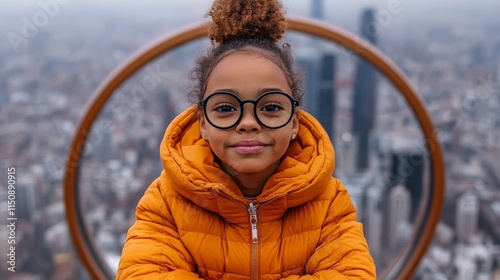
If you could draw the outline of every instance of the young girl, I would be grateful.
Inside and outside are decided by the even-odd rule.
[[[196,104],[179,115],[168,127],[160,148],[164,170],[160,176],[147,190],[137,207],[136,222],[129,230],[116,279],[375,279],[375,266],[368,249],[361,225],[356,220],[356,211],[345,188],[340,181],[332,177],[334,169],[334,152],[330,139],[319,123],[310,115],[298,108],[301,98],[300,81],[294,73],[289,46],[285,44],[281,47],[276,44],[285,31],[285,19],[279,0],[216,0],[209,13],[211,17],[210,38],[215,44],[198,61],[193,73],[197,84],[191,95]]]

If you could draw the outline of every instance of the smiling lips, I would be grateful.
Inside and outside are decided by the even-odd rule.
[[[257,153],[261,151],[266,147],[269,145],[263,143],[259,141],[242,141],[229,146],[232,148],[241,153]]]

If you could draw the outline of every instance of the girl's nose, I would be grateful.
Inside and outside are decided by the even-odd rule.
[[[237,126],[236,129],[239,131],[259,131],[261,128],[261,126],[256,118],[256,117],[253,110],[253,104],[245,104],[243,110],[243,114],[240,121]]]

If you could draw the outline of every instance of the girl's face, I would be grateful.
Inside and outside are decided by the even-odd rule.
[[[276,129],[271,129],[261,126],[254,115],[253,103],[245,103],[242,117],[238,124],[228,129],[219,129],[211,125],[202,113],[200,118],[201,132],[209,144],[215,155],[221,160],[226,171],[230,170],[236,176],[240,173],[257,175],[275,171],[281,158],[287,150],[293,134],[298,134],[298,119],[295,113],[289,123],[283,127]],[[264,57],[257,54],[233,53],[221,60],[210,75],[203,99],[217,91],[224,91],[234,93],[242,100],[256,100],[261,94],[274,90],[278,90],[290,94],[291,90],[283,72],[277,65]]]

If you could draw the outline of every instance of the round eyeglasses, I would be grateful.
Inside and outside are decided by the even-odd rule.
[[[233,93],[224,91],[218,91],[213,93],[199,103],[200,107],[204,109],[204,114],[208,122],[213,126],[219,129],[228,129],[238,124],[243,116],[244,104],[249,103],[254,105],[253,111],[258,123],[264,127],[272,129],[278,129],[288,124],[292,118],[295,107],[299,106],[299,101],[294,99],[289,95],[283,92],[277,91],[266,92],[261,95],[255,100],[241,100],[238,96]]]

